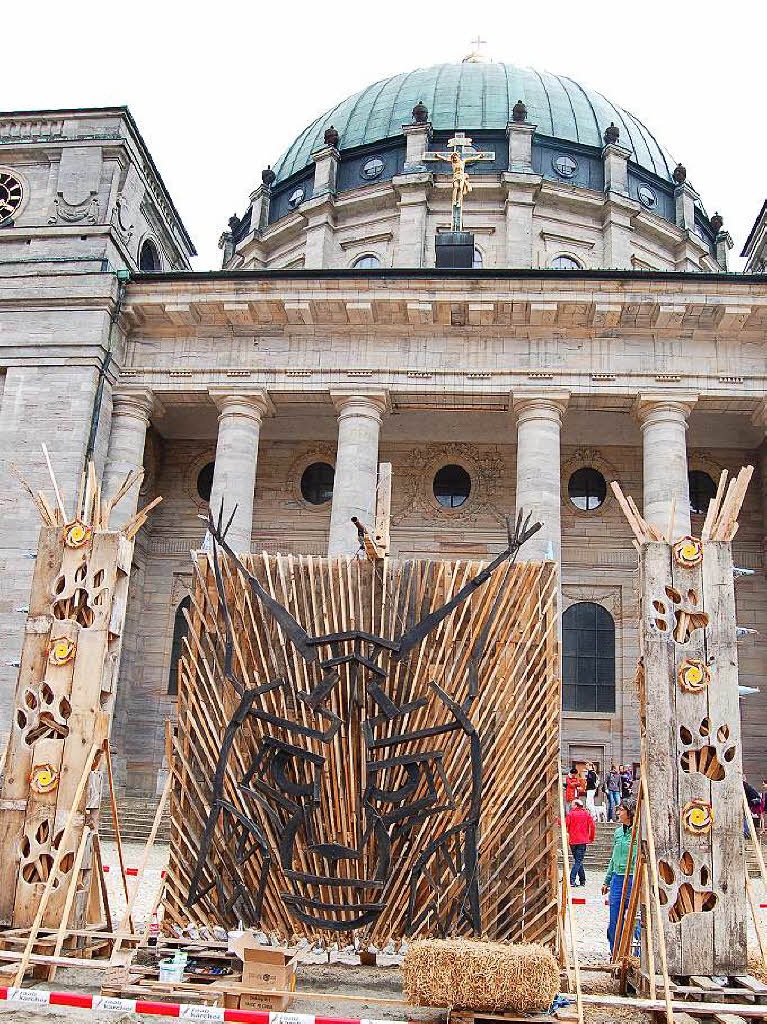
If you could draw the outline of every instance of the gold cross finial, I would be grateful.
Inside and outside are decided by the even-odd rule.
[[[475,49],[477,51],[481,50],[481,47],[485,45],[487,41],[482,39],[479,35],[475,39],[471,40],[471,44]]]

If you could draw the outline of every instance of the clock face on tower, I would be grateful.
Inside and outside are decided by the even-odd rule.
[[[0,224],[14,216],[20,209],[24,196],[24,188],[20,179],[8,171],[0,171]]]

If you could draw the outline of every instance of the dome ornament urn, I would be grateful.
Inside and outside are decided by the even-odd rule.
[[[326,129],[323,136],[325,145],[337,148],[340,138],[338,131],[337,131],[332,124],[328,129]]]
[[[619,143],[620,131],[618,127],[612,122],[604,131],[604,137],[605,145],[616,145]]]
[[[674,181],[677,185],[681,185],[685,183],[687,178],[687,171],[684,165],[678,163],[675,168],[672,175]]]
[[[418,124],[426,124],[428,121],[428,108],[420,99],[412,110],[413,123]]]
[[[724,221],[720,213],[717,211],[710,219],[710,224],[713,231],[717,234],[722,230]]]
[[[514,124],[524,124],[527,119],[527,107],[521,99],[518,99],[515,104],[512,111],[512,119]]]
[[[262,184],[268,188],[272,186],[276,179],[276,174],[269,164],[261,173]]]

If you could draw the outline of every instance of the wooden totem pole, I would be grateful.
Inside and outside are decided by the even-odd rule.
[[[101,791],[100,774],[95,774],[110,730],[135,534],[147,517],[144,509],[116,532],[107,527],[114,500],[103,503],[92,465],[84,479],[74,518],[66,513],[54,480],[57,504],[53,509],[42,492],[31,494],[43,521],[37,551],[0,802],[0,923],[17,928],[56,927],[70,917],[75,928],[99,918],[99,893],[92,867]],[[140,480],[141,472],[127,477],[117,499]]]
[[[736,518],[751,474],[749,466],[732,483],[723,502],[725,472],[699,538],[686,536],[671,542],[671,527],[664,537],[656,527],[642,521],[634,505],[626,511],[640,544],[640,643],[644,671],[639,673],[644,806],[643,848],[658,901],[669,975],[737,975],[746,973],[746,906],[742,764],[733,566],[730,542],[737,529]],[[645,944],[642,967],[647,971],[649,955]],[[654,838],[654,861],[649,841]]]

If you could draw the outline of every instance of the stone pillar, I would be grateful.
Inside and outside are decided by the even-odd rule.
[[[363,524],[372,529],[375,521],[378,463],[378,446],[382,415],[386,407],[386,393],[382,391],[360,392],[332,391],[331,397],[338,411],[338,437],[328,551],[329,557],[355,553],[358,548],[357,534],[351,520],[352,515],[358,517]]]
[[[502,175],[502,181],[505,192],[506,264],[507,268],[531,268],[533,264],[533,218],[536,201],[542,178],[538,175],[507,172]]]
[[[433,184],[433,175],[424,170],[394,177],[392,184],[398,197],[399,217],[399,225],[395,247],[394,266],[398,267],[415,268],[428,265],[434,265],[434,257],[430,259],[426,254],[426,238],[428,207],[428,196]]]
[[[675,216],[677,225],[684,230],[692,232],[695,226],[694,214],[695,206],[695,193],[688,183],[684,183],[677,186],[674,191],[675,207]]]
[[[508,168],[510,172],[525,173],[532,173],[533,169],[532,162],[532,141],[538,125],[510,121],[507,125],[507,134],[509,146],[508,155]]]
[[[623,195],[629,195],[628,182],[627,162],[631,155],[631,150],[627,149],[616,144],[606,144],[602,151],[604,174],[604,189],[606,193],[616,192]]]
[[[340,159],[340,154],[337,148],[331,145],[327,145],[313,153],[311,157],[315,164],[314,179],[312,197],[316,198],[328,194],[334,195],[336,191],[336,185],[337,171]]]
[[[147,389],[115,389],[112,398],[112,415],[107,457],[102,484],[103,498],[109,498],[117,492],[129,472],[142,467],[146,435],[152,412],[157,410],[157,404],[152,392]],[[137,511],[139,487],[135,485],[116,505],[110,517],[110,527],[116,528],[124,524]]]
[[[569,393],[564,391],[543,392],[521,389],[513,394],[513,409],[517,416],[517,449],[516,510],[523,508],[525,513],[532,512],[533,518],[542,522],[543,528],[527,542],[520,556],[523,560],[561,559],[560,435],[562,418],[569,399]]]
[[[639,396],[635,410],[643,433],[643,514],[646,521],[654,525],[665,535],[669,522],[672,500],[675,499],[675,514],[673,540],[689,533],[691,529],[686,441],[687,419],[697,399],[694,394],[664,395],[645,394]]]
[[[402,130],[406,140],[406,154],[403,173],[413,173],[426,172],[428,169],[423,159],[432,137],[432,126],[430,122],[403,125]]]
[[[214,474],[210,500],[210,507],[216,522],[223,499],[223,520],[224,526],[237,505],[237,508],[226,539],[236,553],[250,553],[253,518],[254,494],[260,430],[263,416],[273,408],[265,390],[244,393],[210,391],[211,396],[220,410]]]

